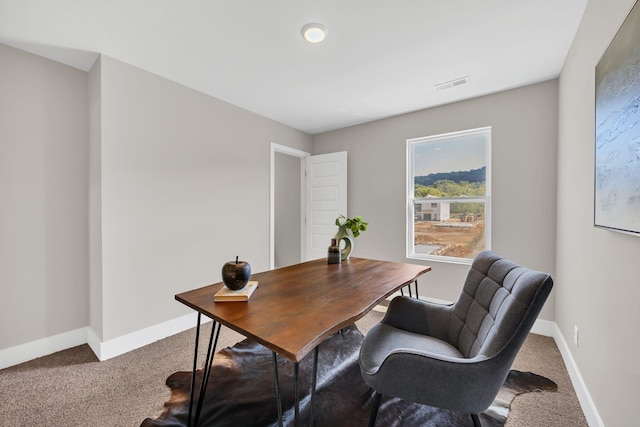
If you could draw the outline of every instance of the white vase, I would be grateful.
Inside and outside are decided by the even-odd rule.
[[[334,238],[336,239],[338,244],[341,248],[341,260],[347,260],[351,253],[354,246],[353,238],[345,226],[343,225],[338,227],[339,228]],[[342,247],[342,242],[344,242],[344,247]]]

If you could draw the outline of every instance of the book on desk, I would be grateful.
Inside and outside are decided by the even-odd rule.
[[[227,302],[248,301],[252,294],[254,293],[258,286],[258,281],[249,281],[243,289],[237,290],[232,290],[224,286],[214,295],[214,302]]]

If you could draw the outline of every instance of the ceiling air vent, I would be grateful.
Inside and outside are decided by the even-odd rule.
[[[439,91],[462,85],[468,83],[469,79],[468,75],[467,77],[464,77],[445,82],[435,85],[436,89]]]

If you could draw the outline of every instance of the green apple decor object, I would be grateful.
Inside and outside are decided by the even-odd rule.
[[[234,290],[239,290],[244,288],[250,279],[251,273],[251,268],[249,263],[244,261],[238,261],[238,255],[235,261],[225,263],[222,268],[222,279],[227,288]]]

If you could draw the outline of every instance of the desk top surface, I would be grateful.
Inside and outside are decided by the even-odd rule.
[[[176,300],[236,331],[255,340],[275,352],[297,363],[329,336],[366,315],[376,304],[399,289],[413,282],[421,275],[431,270],[429,266],[355,258],[351,258],[339,264],[328,264],[326,259],[320,259],[251,275],[251,279],[259,282],[258,288],[247,302],[214,302],[214,295],[224,284],[218,283],[175,295]]]

